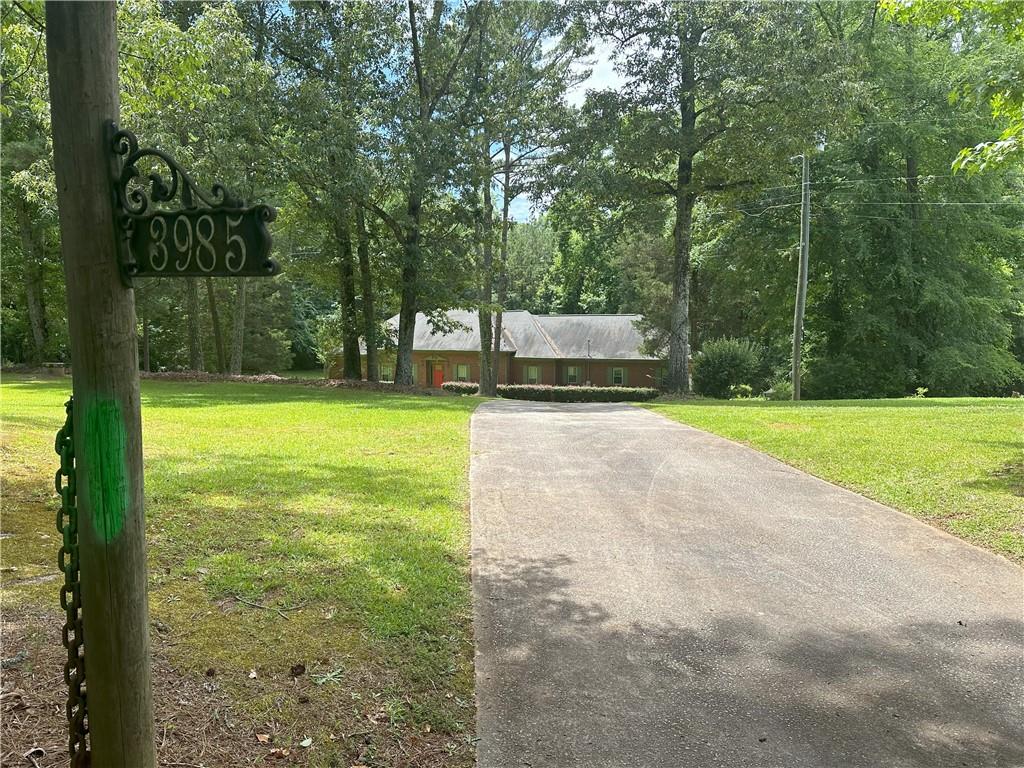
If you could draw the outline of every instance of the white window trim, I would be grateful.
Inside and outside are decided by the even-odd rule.
[[[612,370],[612,386],[623,386],[625,379],[625,372],[624,368],[620,367],[613,367]],[[616,374],[618,374],[619,381],[616,381]]]
[[[526,365],[526,383],[529,385],[534,385],[539,384],[541,379],[540,366],[530,365]],[[531,382],[531,371],[535,372],[534,380]]]
[[[579,366],[567,366],[567,372],[566,380],[568,384],[579,384],[580,370]]]
[[[456,381],[469,381],[469,364],[456,364]],[[462,374],[463,369],[466,373]]]

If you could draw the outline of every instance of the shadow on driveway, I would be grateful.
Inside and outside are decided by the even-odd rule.
[[[496,678],[488,684],[502,692],[501,711],[526,711],[527,729],[480,707],[480,766],[762,766],[766,768],[878,768],[885,766],[904,768],[1019,768],[1024,762],[1021,698],[1015,713],[995,691],[1023,691],[1021,625],[998,617],[966,624],[924,622],[844,634],[809,625],[800,633],[780,635],[771,625],[771,606],[764,606],[764,615],[740,614],[713,615],[692,626],[635,622],[624,628],[616,626],[608,607],[573,600],[565,571],[574,564],[568,557],[477,564],[478,632],[495,643],[478,674]],[[972,663],[969,672],[961,667],[958,652]]]

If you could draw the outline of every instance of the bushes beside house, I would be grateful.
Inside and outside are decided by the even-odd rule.
[[[727,399],[739,392],[735,388],[751,385],[757,372],[760,360],[760,352],[754,344],[746,340],[725,338],[706,341],[701,350],[693,360],[692,367],[693,386],[696,393],[707,397]]]
[[[658,389],[641,387],[613,387],[561,386],[537,385],[503,385],[498,387],[499,396],[512,399],[559,402],[614,402],[647,401],[655,399],[660,393]]]
[[[475,395],[478,391],[478,384],[474,382],[450,381],[442,382],[442,389],[454,394],[465,395]]]
[[[511,399],[553,402],[616,402],[647,401],[655,399],[660,393],[658,389],[641,387],[600,387],[533,385],[498,385],[497,392],[500,397]],[[444,382],[442,386],[444,390],[457,394],[469,395],[476,394],[478,387],[476,383],[458,382]]]

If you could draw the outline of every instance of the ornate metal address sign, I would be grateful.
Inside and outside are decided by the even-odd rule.
[[[154,148],[139,148],[135,134],[111,125],[112,152],[122,158],[115,188],[118,225],[123,234],[122,274],[128,282],[133,277],[207,277],[273,276],[281,271],[278,263],[270,257],[271,239],[267,224],[276,218],[276,209],[264,204],[247,206],[219,183],[214,184],[209,193],[203,192],[182,167],[167,153]],[[148,186],[137,163],[144,158],[155,158],[167,167],[167,178],[155,171],[147,174]],[[172,203],[179,197],[182,208],[169,210],[157,206],[162,203]]]

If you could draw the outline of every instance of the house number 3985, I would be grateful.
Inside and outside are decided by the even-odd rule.
[[[171,258],[170,240],[175,256],[173,264],[177,271],[189,270],[192,260],[201,272],[211,272],[216,268],[217,254],[213,242],[217,226],[216,220],[209,214],[198,216],[194,223],[188,215],[178,215],[173,220],[173,224],[169,226],[167,217],[155,216],[150,220],[149,231],[152,241],[149,247],[149,259],[152,270],[161,271],[166,268]],[[245,265],[247,251],[244,239],[233,231],[242,221],[242,215],[236,217],[224,216],[217,219],[224,221],[226,242],[225,265],[229,272],[239,272]]]

